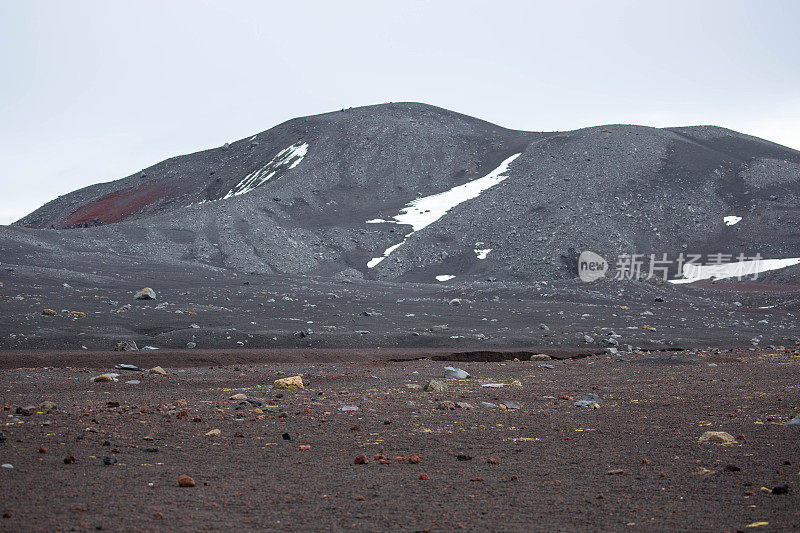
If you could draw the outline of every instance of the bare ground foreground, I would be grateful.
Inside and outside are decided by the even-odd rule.
[[[514,353],[503,354],[509,360],[446,362],[447,352],[418,354],[427,359],[371,362],[353,351],[351,364],[346,351],[327,362],[277,362],[281,357],[218,358],[216,363],[189,359],[197,352],[100,354],[79,363],[34,352],[4,352],[0,375],[4,423],[0,445],[2,487],[0,529],[13,531],[96,530],[432,530],[572,531],[619,530],[787,531],[799,529],[800,428],[783,424],[800,412],[798,385],[800,354],[795,347],[768,349],[736,349],[606,355],[547,361],[514,361]],[[167,376],[111,369],[116,362],[165,367]],[[302,374],[305,390],[273,390],[274,379]],[[705,431],[726,431],[736,440],[729,444],[698,442]],[[443,368],[450,363],[471,373],[469,380],[443,379]],[[590,392],[599,395],[599,408],[575,406],[574,402]],[[434,378],[446,384],[446,392],[427,392],[417,388]],[[118,371],[117,382],[94,383],[93,376]],[[192,476],[194,487],[179,487],[178,477]],[[358,455],[365,455],[366,464],[354,464]]]

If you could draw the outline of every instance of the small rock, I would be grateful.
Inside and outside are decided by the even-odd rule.
[[[522,387],[522,383],[518,380],[514,379],[510,384],[510,386],[515,387]]]
[[[481,385],[481,387],[488,388],[501,388],[505,386],[505,384],[501,383],[485,383]]]
[[[472,459],[472,456],[462,452],[457,455],[457,460],[462,461],[468,461]]]
[[[46,454],[48,451],[46,447],[42,445],[41,444],[38,448],[38,452],[41,454]]]
[[[796,427],[800,427],[800,415],[795,416],[795,417],[784,424],[785,426]]]
[[[459,306],[462,304],[462,300],[458,298],[453,298],[455,299],[452,299],[447,303],[451,306]]]
[[[489,402],[481,401],[483,402],[480,402],[479,406],[483,408],[497,408],[497,405],[493,403]]]
[[[196,348],[197,345],[196,342],[190,341],[191,342],[187,342],[186,347],[188,349],[192,349]]]
[[[459,408],[467,410],[471,410],[475,408],[473,405],[467,402],[455,402],[457,403],[455,405]]]
[[[448,366],[444,368],[444,378],[453,379],[467,379],[471,375],[462,369],[454,367]]]
[[[341,411],[358,411],[358,407],[356,406],[342,406],[341,409]]]
[[[92,381],[97,382],[112,382],[115,380],[114,379],[111,375],[107,374],[103,374],[98,376],[94,377]]]
[[[154,290],[148,287],[144,287],[135,294],[134,298],[137,300],[156,300],[156,294]]]
[[[63,460],[64,464],[74,464],[76,461],[75,457],[71,455],[67,455]]]
[[[187,475],[181,475],[178,479],[178,483],[179,487],[189,488],[196,486],[195,480],[191,477]]]
[[[368,464],[368,460],[367,458],[364,454],[360,454],[356,456],[354,460],[354,464],[359,465]]]
[[[42,310],[42,314],[48,316],[56,316],[57,314],[57,312],[55,310],[46,308]]]
[[[242,393],[238,393],[233,395],[229,398],[229,400],[236,401],[246,401],[248,397],[247,396],[247,395]]]
[[[278,379],[274,381],[273,388],[278,389],[290,389],[294,390],[303,389],[304,385],[301,376],[298,375],[285,378]]]
[[[541,361],[550,360],[552,359],[549,355],[540,353],[541,354],[535,354],[531,355],[529,360],[532,361]]]
[[[127,364],[121,363],[115,365],[115,369],[120,370],[137,371],[141,371],[144,369],[142,369],[137,366],[132,364]]]
[[[551,329],[544,323],[540,323],[539,325],[539,329],[544,331],[548,331]]]
[[[789,489],[788,485],[780,485],[782,486],[777,486],[772,489],[771,493],[775,495],[781,495],[788,494],[789,490]]]
[[[45,401],[40,404],[39,408],[42,410],[46,411],[50,411],[56,409],[57,409],[57,405],[54,402],[50,401]]]
[[[425,480],[429,480],[429,478],[428,474],[424,473],[422,473],[419,475],[419,479],[425,481]]]
[[[299,445],[298,448],[299,451],[309,451],[311,448],[311,446],[309,445]]]
[[[521,404],[517,402],[513,401],[503,401],[500,406],[504,406],[507,410],[508,409],[514,410],[521,409]]]
[[[217,437],[221,435],[221,431],[218,429],[213,429],[204,434],[206,435],[204,436],[213,437]]]
[[[408,461],[411,464],[417,464],[421,462],[422,458],[420,455],[416,454],[411,454],[413,455],[409,456]]]
[[[113,350],[116,351],[138,351],[138,348],[134,340],[127,340],[121,341],[116,344]]]
[[[12,469],[14,468],[12,464],[8,463],[5,463],[1,465],[0,466],[1,467],[5,469]]]
[[[15,411],[16,414],[24,416],[31,416],[36,413],[37,407],[38,406],[26,406],[24,407],[17,407]]]
[[[444,383],[435,380],[430,380],[424,387],[425,392],[433,392],[438,393],[447,391],[447,387]]]
[[[456,409],[456,405],[454,402],[450,401],[442,401],[437,405],[437,409],[440,410],[454,410]]]
[[[732,436],[726,432],[720,431],[705,431],[699,439],[700,443],[710,442],[711,443],[728,444],[735,443],[736,441],[733,436]]]
[[[155,366],[157,367],[150,368],[148,371],[149,374],[162,375],[167,375],[166,371],[160,366]]]
[[[588,407],[593,408],[593,404],[600,405],[601,401],[600,397],[596,394],[592,393],[588,393],[583,396],[580,400],[574,402],[573,405],[581,407]]]
[[[487,463],[492,465],[496,465],[500,462],[498,458],[493,456],[487,459]]]
[[[113,465],[117,463],[117,459],[113,457],[109,457],[107,456],[103,458],[103,464],[107,466],[109,466]]]
[[[624,470],[622,469],[611,469],[606,472],[606,475],[619,475],[624,474]]]

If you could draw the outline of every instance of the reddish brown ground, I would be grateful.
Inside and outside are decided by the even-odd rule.
[[[149,183],[133,189],[111,193],[81,207],[55,224],[57,228],[72,226],[93,221],[96,217],[102,224],[116,222],[167,195],[168,189],[166,185]]]
[[[744,350],[693,355],[659,354],[552,361],[553,369],[531,362],[456,363],[474,376],[468,380],[449,380],[447,393],[427,393],[410,387],[440,376],[446,363],[428,360],[408,362],[212,364],[176,369],[191,356],[160,353],[158,363],[170,372],[167,377],[129,372],[113,383],[91,383],[101,368],[25,368],[0,371],[0,405],[5,405],[0,461],[15,467],[0,470],[0,528],[13,531],[96,530],[333,530],[672,531],[787,531],[799,529],[800,430],[782,424],[800,411],[799,356]],[[443,400],[472,403],[517,401],[521,409],[488,408],[445,410],[437,408]],[[272,390],[273,379],[302,373],[307,389],[300,391]],[[736,437],[735,445],[701,444],[697,438],[706,430],[725,431]],[[573,406],[573,400],[588,392],[599,394],[603,404],[596,410]],[[58,408],[16,415],[16,408],[52,400]],[[152,364],[151,354],[125,353],[117,360]],[[262,406],[228,399],[235,393],[247,394]],[[192,476],[196,487],[178,487],[180,475]],[[18,353],[7,368],[34,362]],[[418,465],[395,459],[420,454]],[[480,387],[485,382],[504,382],[503,388]],[[355,456],[365,455],[369,464],[354,465]],[[219,437],[204,436],[210,429],[220,429]],[[387,465],[374,458],[380,452],[389,459]],[[342,412],[349,404],[359,411]],[[105,456],[117,461],[104,466]],[[342,351],[344,359],[358,358]]]

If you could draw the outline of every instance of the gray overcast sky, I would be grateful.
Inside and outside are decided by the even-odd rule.
[[[796,1],[504,1],[280,1],[66,1],[0,0],[0,224],[10,223],[54,197],[86,185],[123,177],[168,157],[212,147],[262,131],[288,119],[353,106],[393,101],[420,101],[462,112],[508,127],[530,130],[563,130],[608,123],[631,123],[658,126],[709,124],[725,126],[800,149],[800,2]]]

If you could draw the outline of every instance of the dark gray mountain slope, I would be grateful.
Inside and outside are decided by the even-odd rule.
[[[72,255],[111,255],[147,263],[221,267],[243,272],[362,277],[385,280],[435,282],[436,276],[455,276],[455,281],[491,278],[525,281],[574,278],[577,255],[583,250],[595,250],[612,261],[619,253],[740,253],[775,258],[799,257],[800,152],[735,132],[711,126],[661,129],[615,125],[552,133],[511,131],[467,116],[423,104],[403,103],[364,107],[293,120],[224,147],[173,158],[121,180],[88,187],[54,200],[0,232],[4,254],[21,244],[45,250],[68,268]],[[422,210],[400,213],[409,202],[421,199]],[[725,224],[725,216],[742,217],[734,226]]]

